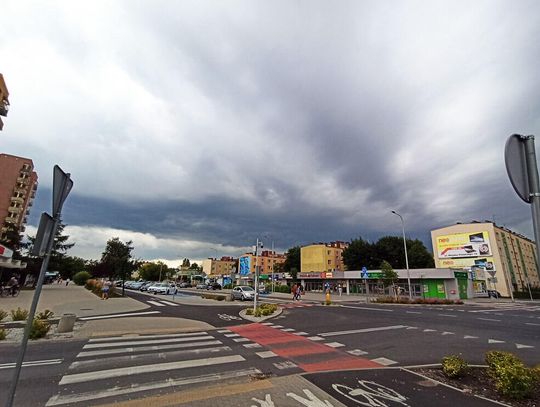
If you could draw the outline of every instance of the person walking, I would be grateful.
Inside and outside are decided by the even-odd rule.
[[[342,296],[342,292],[343,288],[341,284],[339,284],[338,287],[338,292],[340,297]]]
[[[70,282],[70,278],[67,278],[66,282],[66,286],[68,286]]]
[[[296,300],[297,292],[297,285],[296,283],[292,286],[291,291],[292,296],[293,294],[292,300],[294,301]]]
[[[299,284],[298,283],[296,295],[296,300],[299,301],[301,300],[302,288],[303,287]]]
[[[102,300],[106,300],[109,299],[109,293],[111,284],[109,280],[107,280],[103,282],[102,289]]]

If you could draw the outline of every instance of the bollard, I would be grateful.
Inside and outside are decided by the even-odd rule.
[[[74,325],[77,318],[75,314],[63,314],[58,324],[57,331],[59,333],[63,333],[72,332],[73,330]]]
[[[326,297],[326,304],[330,304],[331,302],[330,292],[328,291],[327,290]]]

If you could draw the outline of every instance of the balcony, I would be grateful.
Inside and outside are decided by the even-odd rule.
[[[16,218],[6,217],[5,219],[5,223],[14,224],[18,223]]]
[[[11,197],[11,202],[14,202],[22,204],[24,203],[24,199],[20,197]]]
[[[12,206],[8,207],[8,209],[9,214],[10,213],[14,213],[19,214],[21,212],[22,208],[21,207],[16,207]]]
[[[1,101],[0,102],[0,116],[2,116],[6,117],[9,110],[9,102],[6,101],[8,100],[3,100]]]
[[[17,182],[21,184],[28,185],[29,183],[30,178],[26,177],[18,177],[17,180]]]

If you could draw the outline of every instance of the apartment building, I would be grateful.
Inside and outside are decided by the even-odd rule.
[[[345,271],[345,266],[343,262],[342,255],[343,250],[349,246],[349,243],[340,241],[325,243],[319,243],[301,247],[301,272],[326,272],[330,273],[335,271],[340,272]]]
[[[32,160],[7,154],[0,154],[0,237],[2,240],[6,238],[9,230],[16,230],[20,233],[25,232],[25,225],[34,199],[38,184],[38,177],[34,169]]]
[[[256,264],[259,268],[259,272],[263,280],[267,276],[275,272],[277,272],[278,266],[285,262],[286,256],[271,250],[264,250],[260,253],[258,253],[257,257],[252,253],[247,253],[239,257],[239,274],[243,276],[250,275],[254,275]]]
[[[0,72],[0,115],[6,117],[9,109],[9,93],[5,82],[2,74]],[[3,128],[3,122],[0,116],[0,130],[0,132]]]
[[[203,260],[203,272],[211,279],[216,279],[220,278],[224,276],[229,276],[233,273],[236,273],[238,261],[239,260],[232,257],[224,256],[219,259],[210,258]]]
[[[480,222],[474,221],[470,223],[460,223],[431,231],[433,249],[436,268],[469,269],[472,278],[477,271],[486,272],[487,289],[495,289],[505,296],[510,296],[510,290],[517,291],[527,291],[529,286],[534,287],[540,287],[540,274],[537,264],[535,242],[524,236],[489,221]]]

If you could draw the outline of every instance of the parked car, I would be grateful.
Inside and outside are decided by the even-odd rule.
[[[206,289],[209,290],[221,290],[222,288],[222,287],[219,283],[215,282],[207,285]]]
[[[142,282],[135,282],[131,284],[129,288],[131,289],[138,290],[140,289],[140,288],[144,283],[144,282],[140,281]]]
[[[144,282],[146,283],[142,284],[140,288],[138,289],[142,292],[147,291],[150,286],[156,283],[154,282]]]
[[[169,288],[168,284],[164,283],[156,283],[148,287],[147,291],[148,293],[161,294],[168,294],[169,290]]]
[[[198,284],[196,285],[196,289],[207,289],[207,284],[203,283]]]
[[[240,299],[241,301],[248,300],[253,300],[255,297],[255,291],[252,287],[248,286],[238,286],[233,288],[232,292],[232,296],[233,300],[236,299]]]
[[[125,281],[124,284],[124,288],[126,288],[130,289],[132,284],[136,282],[135,281],[129,280],[130,281]]]
[[[191,284],[187,282],[182,282],[177,286],[180,288],[190,288],[191,286]]]
[[[492,298],[490,297],[497,298],[501,298],[501,294],[496,290],[487,290],[488,296],[488,298]]]

